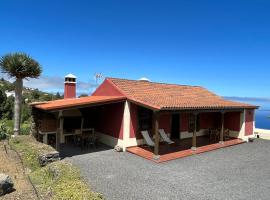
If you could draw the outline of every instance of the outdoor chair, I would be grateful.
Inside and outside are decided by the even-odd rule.
[[[90,148],[90,146],[94,147],[96,150],[96,145],[97,139],[96,134],[91,132],[85,132],[80,136],[82,136],[83,146],[87,148]]]
[[[230,130],[229,129],[225,129],[224,132],[224,137],[225,141],[227,138],[230,139]]]
[[[173,144],[175,142],[171,140],[165,132],[164,129],[159,129],[159,132],[162,139],[169,144]]]
[[[143,131],[141,131],[141,133],[143,137],[146,142],[147,145],[151,147],[154,147],[155,145],[155,144],[151,138],[147,130]]]
[[[216,129],[214,129],[210,128],[209,131],[209,139],[214,141],[218,141],[217,140],[219,136],[219,131]]]

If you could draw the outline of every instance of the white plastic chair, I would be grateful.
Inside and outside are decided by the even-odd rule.
[[[160,133],[162,139],[169,144],[173,144],[175,142],[171,140],[165,132],[164,129],[159,129],[159,133]]]
[[[149,131],[144,130],[146,131],[141,131],[141,133],[148,146],[154,147],[155,145],[148,132]]]

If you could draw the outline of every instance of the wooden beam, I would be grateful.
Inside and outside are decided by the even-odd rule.
[[[81,117],[81,134],[84,126],[84,119],[85,118]]]
[[[59,111],[58,118],[59,127],[58,128],[56,132],[56,150],[59,151],[60,151],[60,147],[61,137],[63,137],[63,132],[64,126],[63,128],[64,124],[64,120],[62,111]]]
[[[196,145],[197,147],[196,143],[196,139],[198,138],[196,138],[197,124],[197,117],[198,113],[196,113],[198,112],[194,113],[194,119],[195,117],[194,122],[194,127],[192,139],[192,148],[190,149],[195,150],[196,150]]]
[[[60,138],[61,130],[59,127],[56,132],[56,149],[59,153],[60,149]]]
[[[153,123],[154,127],[153,127],[155,138],[154,154],[154,159],[159,159],[159,148],[160,136],[158,130],[159,132],[159,126],[158,119],[159,115],[158,117],[158,112],[153,112]]]
[[[224,142],[224,118],[225,112],[221,112],[221,125],[220,138],[220,142],[218,142],[223,144]]]

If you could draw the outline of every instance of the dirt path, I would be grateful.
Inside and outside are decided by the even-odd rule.
[[[7,155],[4,147],[7,142],[0,141],[0,172],[10,175],[14,183],[14,185],[15,191],[0,197],[1,200],[36,200],[37,198],[31,185],[27,177],[24,173],[23,167],[16,153],[10,149],[8,145],[6,145],[7,147]]]

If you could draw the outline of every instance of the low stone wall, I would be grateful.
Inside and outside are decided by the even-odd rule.
[[[266,129],[263,129],[255,128],[254,132],[256,137],[258,137],[262,139],[270,140],[270,130]]]

